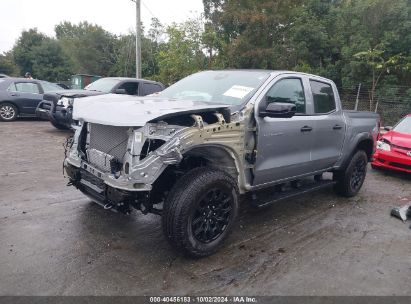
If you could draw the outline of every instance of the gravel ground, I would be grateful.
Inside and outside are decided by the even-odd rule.
[[[196,260],[181,257],[171,250],[162,235],[160,217],[153,215],[143,215],[137,212],[127,216],[105,211],[72,187],[65,187],[68,181],[62,175],[63,143],[69,133],[56,130],[47,122],[32,120],[21,120],[13,123],[0,123],[0,295],[246,295],[411,295],[411,232],[409,225],[389,216],[391,207],[411,202],[411,178],[405,175],[369,170],[365,185],[357,197],[350,199],[338,198],[330,189],[294,200],[281,202],[263,211],[251,212],[243,207],[236,225],[224,248],[212,257]]]

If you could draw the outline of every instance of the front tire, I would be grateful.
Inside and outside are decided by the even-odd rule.
[[[334,188],[337,193],[343,196],[348,197],[353,197],[358,193],[362,186],[364,182],[366,176],[368,159],[367,154],[363,150],[359,150],[354,154],[345,170],[345,171],[334,172],[334,178],[337,182]]]
[[[236,182],[230,175],[222,171],[205,167],[202,167],[191,170],[180,179],[175,185],[167,198],[163,208],[162,221],[163,231],[170,244],[178,251],[186,255],[193,257],[203,257],[211,255],[218,250],[229,233],[235,220],[238,209],[238,190]]]
[[[7,122],[16,120],[18,115],[18,111],[17,107],[10,103],[4,103],[0,104],[0,121],[4,121]]]
[[[49,122],[56,128],[60,130],[69,130],[69,128],[61,124],[51,121]]]

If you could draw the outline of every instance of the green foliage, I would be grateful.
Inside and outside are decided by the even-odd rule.
[[[202,35],[202,24],[200,20],[196,19],[192,19],[181,24],[174,24],[166,28],[166,32],[168,39],[167,43],[163,44],[159,52],[157,57],[159,69],[159,73],[157,79],[168,85],[173,83],[182,78],[188,75],[203,69],[206,67],[206,60],[204,52],[203,54]]]
[[[56,82],[63,80],[68,80],[72,73],[70,64],[68,60],[65,56],[59,43],[59,42],[53,39],[47,39],[42,42],[42,44],[34,48],[33,49],[33,55],[32,68],[35,73],[35,78]]]
[[[67,22],[63,22],[55,27],[56,36],[72,64],[74,73],[84,73],[100,75],[109,75],[110,69],[114,62],[113,54],[116,42],[116,37],[97,25],[94,25],[87,22],[82,22],[77,25]]]
[[[27,72],[30,72],[35,78],[47,80],[51,81],[66,80],[69,78],[71,73],[70,64],[64,54],[60,45],[57,40],[48,37],[34,29],[31,29],[27,31],[23,31],[21,36],[15,45],[11,53],[14,59],[14,62],[9,59],[10,64],[15,64],[19,70],[18,74],[23,75]]]
[[[8,53],[0,54],[0,72],[1,74],[5,74],[11,76],[17,76],[19,73],[18,68],[13,59],[12,54],[11,52],[6,52]]]
[[[48,39],[44,34],[38,32],[36,28],[27,31],[23,31],[12,51],[15,63],[16,63],[19,69],[20,75],[24,75],[26,72],[30,72],[32,75],[36,75],[33,72],[33,63],[35,58],[34,49],[40,46],[44,41]]]
[[[408,0],[203,0],[205,16],[165,27],[157,19],[153,19],[150,27],[142,39],[142,77],[160,80],[166,84],[170,84],[193,72],[205,69],[238,68],[288,69],[318,74],[332,79],[340,86],[349,86],[361,83],[372,92],[370,97],[372,106],[375,94],[379,94],[389,84],[393,86],[408,86],[411,82],[411,6]],[[23,32],[10,54],[0,55],[0,69],[14,71],[14,64],[19,67],[17,73],[24,74],[27,70],[37,77],[60,78],[72,73],[97,74],[103,76],[135,76],[135,33],[116,36],[95,25],[85,22],[77,24],[63,22],[55,27],[56,39],[49,38],[34,29]],[[385,95],[393,97],[397,92],[391,91]]]
[[[389,73],[396,75],[399,84],[409,84],[411,67],[411,6],[408,0],[294,0],[290,1],[280,0],[245,0],[241,1],[231,0],[203,0],[206,19],[206,27],[212,28],[217,37],[215,45],[224,67],[252,68],[288,69],[319,74],[331,78],[339,85],[350,85],[360,83],[373,87]],[[376,81],[380,73],[380,79]]]

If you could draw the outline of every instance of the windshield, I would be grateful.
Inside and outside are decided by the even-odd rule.
[[[194,74],[183,79],[161,92],[158,96],[180,100],[193,100],[228,105],[240,105],[249,98],[254,91],[268,78],[270,72],[264,71],[206,71]]]
[[[111,78],[102,78],[100,79],[99,79],[86,86],[84,89],[92,91],[98,91],[106,93],[109,93],[113,88],[115,86],[120,82],[120,80]]]
[[[42,81],[41,84],[43,88],[43,90],[44,92],[57,91],[63,90],[64,89],[56,84],[51,83],[44,81]]]
[[[411,116],[407,116],[396,125],[393,130],[400,133],[411,134]]]

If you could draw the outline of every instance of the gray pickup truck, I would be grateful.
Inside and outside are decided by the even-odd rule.
[[[333,185],[338,194],[349,197],[357,194],[365,179],[368,161],[372,159],[379,126],[379,116],[369,112],[343,111],[336,86],[331,80],[308,74],[284,71],[244,70],[224,70],[199,72],[181,80],[155,96],[137,97],[118,95],[102,95],[75,100],[73,117],[77,122],[74,136],[67,143],[64,167],[72,185],[105,208],[128,214],[133,208],[145,213],[161,214],[164,234],[172,246],[184,254],[199,257],[210,255],[219,248],[233,226],[240,199],[258,208],[310,191]]]

